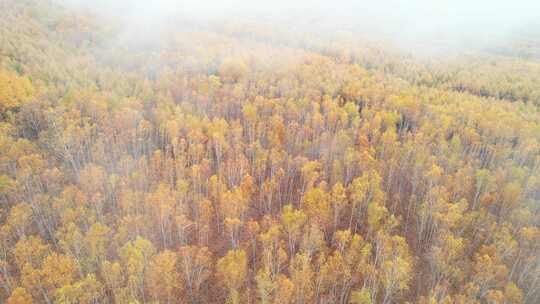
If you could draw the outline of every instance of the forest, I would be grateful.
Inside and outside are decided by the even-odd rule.
[[[0,0],[0,303],[13,304],[174,304],[178,303],[277,304],[474,304],[531,304],[540,303],[540,40],[517,35],[515,40],[500,46],[421,57],[382,41],[373,41],[353,32],[313,33],[302,28],[256,20],[210,19],[204,24],[192,17],[160,25],[159,34],[145,33],[142,27],[126,31],[113,17],[69,8],[50,0]]]

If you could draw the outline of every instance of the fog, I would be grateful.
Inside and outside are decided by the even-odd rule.
[[[540,0],[400,0],[364,1],[360,0],[332,1],[309,0],[291,1],[280,0],[268,1],[224,0],[219,1],[201,0],[156,0],[152,1],[136,0],[55,0],[68,6],[107,15],[121,22],[126,32],[136,32],[140,40],[144,37],[143,33],[155,33],[165,24],[179,20],[188,19],[203,26],[212,21],[221,20],[244,22],[259,22],[271,27],[312,29],[315,33],[331,34],[338,31],[345,31],[367,35],[374,39],[383,39],[399,46],[409,48],[413,47],[432,48],[484,46],[491,44],[503,44],[518,32],[529,32],[533,35],[540,35]]]

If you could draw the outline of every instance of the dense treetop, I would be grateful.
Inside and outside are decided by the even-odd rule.
[[[462,52],[453,56],[417,58],[412,50],[396,50],[389,45],[357,38],[354,33],[323,35],[263,23],[214,20],[202,26],[189,19],[162,25],[154,34],[129,29],[109,17],[74,11],[45,0],[0,1],[0,302],[11,304],[42,303],[384,303],[538,303],[540,299],[540,61],[519,47],[494,50]]]

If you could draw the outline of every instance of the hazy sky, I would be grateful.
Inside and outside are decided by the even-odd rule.
[[[181,15],[199,18],[204,22],[205,18],[220,17],[240,21],[244,18],[264,18],[271,21],[274,17],[277,22],[295,20],[303,24],[316,23],[322,18],[326,24],[335,25],[336,31],[344,27],[349,30],[367,30],[376,29],[384,32],[396,41],[427,40],[442,37],[450,41],[481,41],[506,35],[514,29],[535,26],[540,27],[540,0],[375,0],[371,1],[359,0],[274,0],[268,1],[244,0],[82,0],[55,0],[60,2],[74,4],[80,7],[95,8],[131,23],[150,24]]]
[[[461,22],[476,21],[489,22],[508,21],[512,22],[540,17],[540,1],[536,0],[382,0],[376,1],[354,0],[332,0],[328,1],[316,0],[274,0],[268,1],[246,0],[57,0],[61,2],[76,3],[90,7],[107,7],[111,9],[117,9],[119,14],[143,9],[148,13],[169,13],[180,10],[202,13],[206,12],[213,13],[225,12],[229,13],[240,12],[279,12],[285,14],[289,11],[321,11],[329,14],[344,13],[354,15],[363,16],[367,13],[373,13],[385,18],[414,18],[420,16],[441,18],[447,22]]]

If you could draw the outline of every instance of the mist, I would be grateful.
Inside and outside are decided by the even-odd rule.
[[[297,30],[317,35],[331,35],[343,31],[353,34],[357,34],[375,41],[384,41],[409,52],[416,48],[419,53],[454,49],[481,48],[503,45],[517,34],[525,32],[533,36],[540,35],[540,1],[530,0],[484,0],[470,1],[464,0],[446,1],[406,0],[364,1],[306,1],[287,1],[283,0],[267,1],[223,0],[224,1],[196,0],[173,1],[169,0],[145,1],[141,0],[100,0],[96,1],[74,0],[56,0],[59,2],[73,8],[105,15],[120,23],[126,35],[141,40],[158,35],[166,26],[178,26],[178,22],[188,20],[192,25],[206,27],[211,23],[223,21],[263,25],[273,29]]]

